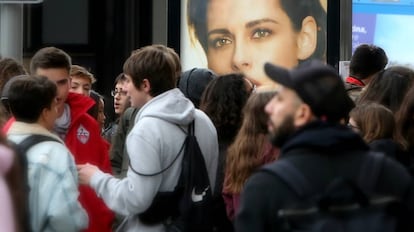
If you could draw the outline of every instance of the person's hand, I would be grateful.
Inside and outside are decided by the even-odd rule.
[[[97,166],[87,163],[82,165],[77,165],[77,169],[79,178],[79,183],[85,185],[89,185],[91,177],[98,171],[99,171],[99,168]]]

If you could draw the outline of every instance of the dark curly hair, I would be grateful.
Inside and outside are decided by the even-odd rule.
[[[251,91],[248,90],[246,81],[243,74],[227,74],[214,79],[208,84],[201,97],[200,108],[203,111],[209,116],[216,128],[219,140],[232,140],[237,133],[241,125],[242,119],[242,110],[249,96]]]

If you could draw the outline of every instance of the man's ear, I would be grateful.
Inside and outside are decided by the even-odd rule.
[[[42,123],[43,122],[47,122],[48,118],[49,117],[50,117],[49,111],[51,110],[47,108],[45,108],[43,109],[42,110],[38,119],[38,121]]]
[[[317,44],[317,35],[318,27],[315,18],[312,16],[306,16],[302,21],[302,26],[301,30],[298,35],[297,41],[298,49],[297,56],[298,60],[303,60],[307,59],[315,52]]]
[[[141,86],[140,86],[142,89],[143,90],[147,93],[149,93],[151,89],[151,84],[148,79],[143,79],[141,83]]]
[[[314,117],[310,107],[306,104],[304,103],[299,106],[298,107],[295,113],[295,118],[294,123],[295,127],[300,127],[305,125],[311,121],[312,121]]]

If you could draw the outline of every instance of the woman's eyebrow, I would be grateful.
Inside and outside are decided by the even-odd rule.
[[[264,19],[260,19],[247,22],[245,25],[246,28],[251,28],[259,24],[267,22],[278,24],[279,24],[276,20],[268,18],[262,18]]]
[[[273,19],[269,18],[262,18],[264,19],[260,19],[247,22],[245,25],[246,28],[251,28],[262,23],[270,22],[271,23],[279,24],[279,22]],[[210,36],[212,34],[231,34],[231,33],[228,29],[224,28],[217,28],[219,29],[214,29],[208,32],[207,35],[208,36]]]
[[[210,36],[212,34],[231,34],[229,30],[228,29],[220,28],[218,29],[214,29],[208,32],[207,35],[208,36]]]

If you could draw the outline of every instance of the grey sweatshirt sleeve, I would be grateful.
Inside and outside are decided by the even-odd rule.
[[[150,177],[139,175],[134,172],[129,168],[126,177],[121,180],[103,172],[99,172],[92,176],[90,185],[104,201],[108,207],[117,213],[124,215],[131,215],[143,212],[149,207],[160,186],[162,178],[161,175],[152,176]],[[130,156],[132,166],[137,170],[143,173],[152,173],[161,170],[161,166],[158,151],[154,143],[146,140],[142,137],[136,134],[133,134],[127,139],[131,141],[127,142],[128,150],[135,151],[133,155]]]

